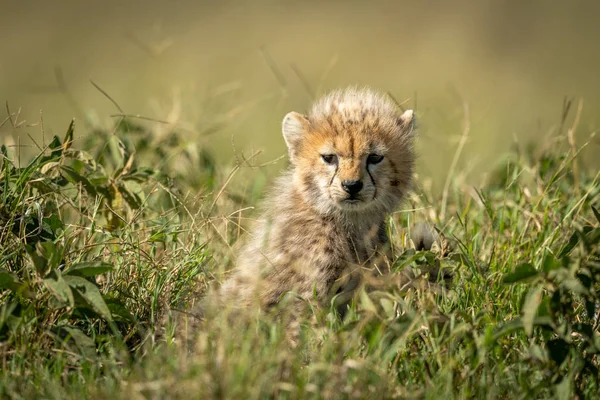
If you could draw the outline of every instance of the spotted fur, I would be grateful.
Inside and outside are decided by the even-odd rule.
[[[361,281],[361,268],[367,266],[387,243],[385,224],[386,216],[397,207],[410,187],[414,161],[413,142],[413,111],[401,112],[391,99],[370,89],[349,88],[330,93],[317,101],[307,116],[292,112],[286,115],[282,125],[283,135],[289,150],[291,166],[276,182],[247,244],[239,256],[237,271],[221,287],[221,297],[237,305],[245,306],[255,301],[267,308],[277,304],[285,293],[292,292],[304,299],[312,299],[315,295],[320,302],[328,303],[336,293],[347,300]],[[342,182],[362,182],[362,188],[357,194],[349,195]],[[323,156],[335,155],[335,162],[329,164]],[[369,162],[381,157],[378,163]]]

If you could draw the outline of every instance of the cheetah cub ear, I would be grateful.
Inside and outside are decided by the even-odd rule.
[[[302,138],[308,130],[309,126],[309,121],[305,116],[296,112],[289,112],[284,118],[282,124],[282,131],[284,139],[288,148],[291,161],[294,162],[294,158],[299,148]]]
[[[402,131],[408,134],[412,133],[415,127],[415,116],[413,110],[407,110],[398,118],[398,123],[402,129]]]

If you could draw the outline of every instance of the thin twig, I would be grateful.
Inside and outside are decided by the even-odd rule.
[[[12,122],[10,113],[0,124],[0,129],[4,126],[6,122],[10,121]]]
[[[45,150],[40,146],[38,144],[32,136],[31,134],[27,133],[27,135],[30,139],[33,142],[40,152],[42,152]]]
[[[104,90],[97,84],[92,80],[90,78],[90,83],[108,99],[113,103],[120,113],[124,113],[123,109],[122,109],[116,101]]]
[[[283,75],[275,63],[266,50],[264,46],[261,46],[260,49],[261,54],[265,62],[280,86],[282,93],[285,93],[287,90],[287,83]]]
[[[572,101],[566,97],[563,99],[563,103],[561,119],[559,130],[559,133],[562,133],[564,126],[570,110],[571,109]]]
[[[139,114],[127,114],[121,113],[119,114],[113,114],[109,116],[112,118],[132,118],[145,120],[159,123],[168,125],[172,125],[174,124],[168,121],[143,116]]]
[[[292,63],[290,66],[291,68],[302,84],[303,87],[306,92],[311,100],[315,100],[315,93],[311,86],[306,78],[297,66],[296,64]]]
[[[406,110],[403,105],[404,104],[408,102],[408,99],[402,102],[399,102],[393,95],[391,91],[387,91],[386,93],[389,98],[395,103],[397,107],[401,109],[402,112],[405,112]]]
[[[338,54],[335,54],[331,59],[325,70],[320,78],[316,89],[316,94],[321,93],[323,88],[323,84],[325,80],[331,71],[335,66],[336,65],[339,58]]]
[[[241,165],[237,164],[232,170],[229,174],[226,180],[217,194],[214,199],[209,209],[208,214],[209,216],[212,211],[214,207],[227,186],[235,174],[239,169]]]
[[[60,93],[62,94],[73,109],[83,121],[87,124],[84,111],[82,110],[77,102],[70,92],[64,76],[63,70],[60,66],[56,66],[54,70],[56,82]]]
[[[42,110],[40,110],[40,126],[42,138],[42,146],[45,147],[46,147],[45,140],[45,128],[44,123]]]
[[[12,118],[12,114],[9,107],[8,101],[5,102],[5,106],[8,116],[9,117],[7,117],[10,122],[12,127],[15,128],[15,124]],[[2,125],[4,125],[5,122],[4,121]]]
[[[465,120],[464,121],[464,128],[457,148],[455,152],[454,157],[450,166],[446,179],[443,192],[441,210],[440,215],[440,219],[444,221],[446,211],[448,196],[449,188],[452,176],[456,167],[461,154],[465,144],[468,138],[470,130],[470,119],[469,106],[467,102],[463,103]]]
[[[583,99],[580,99],[575,117],[572,126],[568,129],[567,134],[567,138],[572,150],[573,154],[577,154],[577,148],[575,140],[575,132],[580,120],[581,115],[583,107]],[[580,191],[579,182],[579,175],[577,157],[573,157],[572,162],[572,167],[575,185],[575,189],[578,195]]]

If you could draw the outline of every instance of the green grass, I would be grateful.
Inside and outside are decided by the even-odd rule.
[[[338,321],[330,311],[313,308],[314,316],[304,321],[297,346],[291,348],[282,325],[262,315],[237,324],[219,316],[195,328],[193,344],[174,339],[182,313],[233,267],[237,239],[242,238],[265,184],[247,160],[235,166],[220,165],[198,145],[185,144],[176,132],[159,135],[149,128],[124,119],[111,131],[77,132],[84,139],[75,145],[73,124],[64,136],[39,145],[39,155],[23,164],[13,149],[1,148],[0,177],[0,396],[7,398],[432,398],[580,398],[598,395],[600,254],[599,175],[581,165],[574,147],[541,148],[517,151],[504,161],[484,186],[464,186],[455,170],[441,196],[419,187],[389,224],[398,257],[394,264],[394,274],[405,268],[418,269],[435,262],[453,272],[453,282],[445,292],[411,291],[391,285],[358,297],[345,321]],[[412,224],[424,220],[434,222],[454,245],[450,254],[413,251],[406,238]]]

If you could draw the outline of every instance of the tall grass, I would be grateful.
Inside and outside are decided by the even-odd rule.
[[[249,212],[263,184],[258,179],[250,192],[230,179],[243,164],[231,167],[220,165],[200,146],[184,143],[176,130],[159,134],[149,126],[123,118],[112,128],[77,133],[85,139],[74,146],[77,128],[72,122],[63,136],[39,145],[38,155],[22,166],[13,149],[3,147],[0,168],[0,396],[10,398],[307,398],[549,398],[594,397],[598,392],[600,241],[600,176],[578,164],[578,147],[517,149],[482,187],[465,187],[454,172],[439,199],[424,186],[414,192],[404,210],[390,218],[390,229],[397,253],[392,272],[436,264],[453,272],[453,283],[442,293],[394,287],[360,294],[343,322],[327,309],[313,308],[314,317],[303,322],[297,346],[290,347],[282,325],[268,317],[254,314],[242,325],[220,316],[193,327],[191,343],[184,343],[174,335],[182,328],[184,311],[233,266],[236,241],[245,234]],[[414,222],[425,219],[436,224],[452,244],[450,252],[414,251],[406,236]]]

